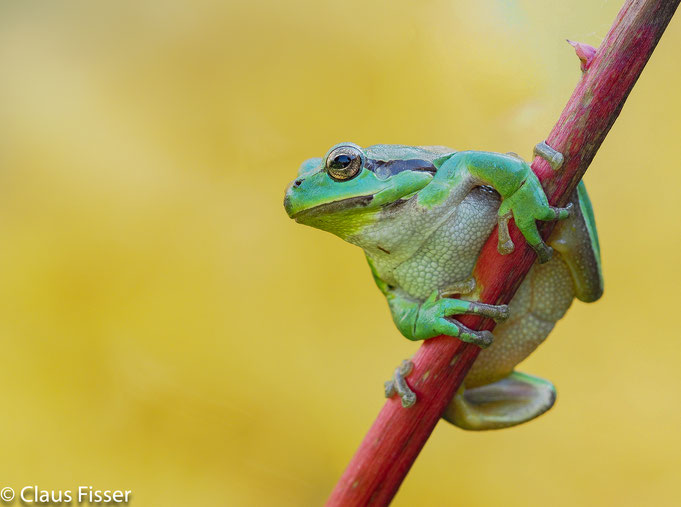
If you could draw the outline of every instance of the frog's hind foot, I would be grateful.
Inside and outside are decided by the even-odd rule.
[[[542,141],[535,146],[533,152],[535,156],[539,156],[548,162],[551,167],[554,171],[558,171],[562,166],[564,161],[564,157],[561,153],[554,149],[549,146],[546,141]]]
[[[395,371],[392,380],[385,382],[385,397],[390,398],[396,394],[400,395],[402,406],[406,408],[411,407],[417,400],[416,395],[409,387],[404,378],[409,375],[413,369],[414,365],[410,360],[404,360]]]
[[[450,403],[443,416],[446,420],[461,428],[469,430],[477,430],[500,429],[516,425],[530,420],[542,414],[551,408],[555,400],[556,394],[554,388],[550,381],[519,372],[513,372],[506,377],[493,383],[459,391]]]

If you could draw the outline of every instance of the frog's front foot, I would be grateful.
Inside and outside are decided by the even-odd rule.
[[[514,245],[509,232],[508,223],[512,217],[528,243],[535,251],[541,263],[545,263],[551,258],[553,251],[542,239],[536,224],[537,220],[545,221],[560,220],[566,219],[571,215],[572,203],[563,208],[550,206],[536,176],[532,173],[521,187],[511,196],[503,201],[498,212],[498,252],[503,255],[511,254],[514,250]]]
[[[450,320],[449,322],[458,329],[458,334],[451,334],[452,336],[456,336],[461,340],[476,345],[481,348],[486,348],[493,344],[494,338],[492,333],[487,330],[479,331],[471,329],[457,321]]]
[[[530,246],[534,249],[541,263],[547,262],[551,257],[553,252],[551,248],[544,243],[538,231],[536,221],[562,220],[570,216],[571,204],[564,208],[550,206],[540,182],[535,175],[527,165],[527,175],[517,188],[508,195],[504,195],[504,199],[498,211],[498,250],[500,254],[507,255],[514,251],[514,245],[508,230],[508,223],[512,217]],[[554,171],[559,170],[564,161],[564,156],[556,150],[551,147],[543,140],[534,147],[534,154],[543,158],[548,161]]]
[[[416,394],[410,389],[406,382],[405,377],[409,375],[413,369],[414,366],[411,360],[404,360],[395,371],[392,380],[385,382],[385,397],[389,398],[397,393],[401,399],[402,406],[406,408],[411,407],[417,400]]]
[[[508,255],[514,251],[514,244],[510,236],[508,227],[508,223],[513,216],[512,212],[508,210],[508,212],[498,217],[498,245],[497,250],[502,255]]]
[[[505,320],[509,315],[509,309],[507,305],[493,305],[457,299],[439,298],[438,291],[434,291],[421,305],[410,338],[417,340],[426,339],[439,335],[446,335],[456,337],[463,341],[475,344],[483,348],[490,346],[493,341],[492,333],[488,331],[478,331],[469,328],[451,317],[458,315],[476,315],[498,321]]]

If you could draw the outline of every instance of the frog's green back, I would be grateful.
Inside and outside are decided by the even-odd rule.
[[[443,146],[418,146],[396,145],[379,144],[366,147],[365,152],[368,158],[378,160],[407,160],[416,159],[425,160],[431,162],[446,155],[454,154],[457,151]]]

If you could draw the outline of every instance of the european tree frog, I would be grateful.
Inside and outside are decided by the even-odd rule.
[[[341,143],[331,148],[325,157],[306,160],[286,192],[284,204],[288,215],[300,223],[328,231],[363,249],[378,287],[386,297],[397,329],[409,340],[424,340],[444,333],[484,348],[444,415],[447,420],[462,428],[479,430],[508,427],[531,419],[549,410],[555,399],[555,389],[549,381],[513,370],[544,340],[575,297],[587,302],[598,300],[603,291],[598,240],[590,201],[582,182],[565,209],[550,206],[539,182],[527,163],[515,155],[473,151],[458,152],[444,147],[416,147],[397,145],[376,145],[364,149],[352,143]],[[495,306],[468,300],[475,298],[475,280],[470,276],[481,249],[495,225],[499,224],[499,252],[505,254],[514,249],[506,228],[511,216],[539,258],[508,306]],[[462,314],[478,314],[500,321],[493,334],[469,329],[450,317]],[[560,220],[546,245],[537,231],[536,220]],[[554,165],[559,165],[562,156],[542,142],[536,150]],[[395,385],[403,385],[408,369],[396,371]]]

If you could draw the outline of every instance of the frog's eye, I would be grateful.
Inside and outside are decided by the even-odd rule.
[[[328,156],[326,162],[327,171],[330,177],[337,181],[346,181],[354,177],[359,173],[362,166],[362,152],[353,146],[342,146],[333,150]]]

